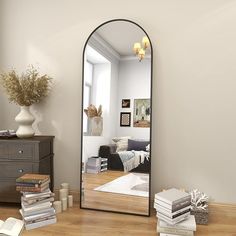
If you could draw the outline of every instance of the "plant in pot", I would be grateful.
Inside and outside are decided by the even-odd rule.
[[[35,120],[33,116],[30,111],[30,107],[32,104],[39,103],[43,98],[47,96],[50,90],[51,86],[51,78],[47,75],[40,75],[38,71],[32,66],[19,76],[14,69],[9,72],[0,75],[0,83],[5,90],[8,96],[9,101],[14,103],[20,106],[20,113],[15,117],[15,121],[19,124],[16,134],[19,138],[26,138],[33,137],[35,133],[32,127],[32,125]]]
[[[99,105],[98,110],[94,105],[90,104],[87,109],[84,109],[84,111],[88,117],[88,121],[89,135],[94,136],[101,136],[103,129],[103,118],[101,117],[102,113],[102,107],[103,106]]]

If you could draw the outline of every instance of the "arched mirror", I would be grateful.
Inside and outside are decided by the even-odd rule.
[[[83,88],[82,131],[81,164],[81,183],[80,188],[81,198],[80,203],[82,208],[142,215],[150,215],[150,182],[151,160],[151,109],[152,65],[152,49],[150,39],[144,30],[137,24],[128,20],[112,20],[101,25],[92,32],[87,41],[84,48],[83,59]]]

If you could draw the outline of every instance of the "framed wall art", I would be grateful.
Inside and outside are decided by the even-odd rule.
[[[130,99],[122,99],[122,108],[130,108]]]
[[[122,127],[124,126],[129,127],[131,124],[131,112],[121,112],[120,115],[120,126]]]
[[[150,99],[134,99],[134,106],[133,123],[133,127],[148,128],[150,127],[151,107],[150,109]]]

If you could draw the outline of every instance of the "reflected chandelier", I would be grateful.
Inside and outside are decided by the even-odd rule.
[[[135,54],[139,59],[140,62],[144,59],[145,55],[146,49],[150,47],[150,43],[148,37],[146,36],[145,35],[142,39],[142,43],[136,42],[135,44],[134,42],[133,50]]]

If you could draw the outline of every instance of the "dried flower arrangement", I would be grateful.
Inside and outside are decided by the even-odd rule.
[[[209,198],[205,193],[201,192],[197,189],[193,189],[195,190],[190,191],[191,199],[191,215],[192,213],[195,217],[196,223],[206,225],[208,222],[208,202]]]
[[[0,77],[0,83],[3,87],[8,95],[9,101],[21,106],[29,106],[35,103],[36,103],[40,102],[43,98],[47,96],[50,90],[51,81],[52,77],[51,79],[47,74],[41,76],[37,70],[32,66],[28,69],[27,71],[20,76],[17,74],[15,70],[9,71],[11,72],[1,74]]]
[[[96,117],[101,117],[102,113],[102,105],[99,105],[98,109],[93,105],[91,103],[87,109],[84,109],[84,111],[89,118]]]
[[[205,193],[201,192],[197,189],[193,189],[195,190],[190,191],[191,199],[191,207],[194,208],[199,209],[206,210],[208,206],[208,202],[209,198]]]

